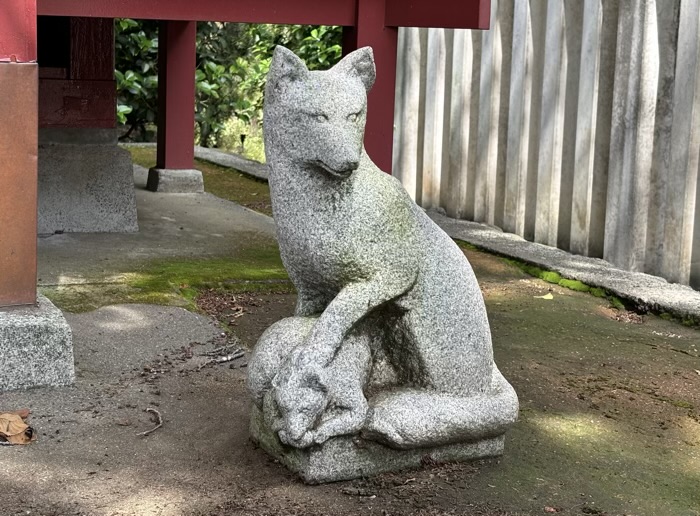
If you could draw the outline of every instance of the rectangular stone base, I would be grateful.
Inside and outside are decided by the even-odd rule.
[[[261,411],[254,405],[252,409],[250,430],[253,441],[291,470],[297,472],[306,483],[315,484],[360,478],[387,472],[420,467],[427,462],[460,462],[502,455],[504,446],[504,435],[480,441],[408,450],[396,450],[375,442],[351,437],[339,437],[329,440],[322,446],[317,446],[302,450],[283,445],[276,436],[265,425]]]
[[[84,141],[83,133],[74,134],[66,128],[64,139],[75,136],[77,140],[76,144],[46,143],[39,146],[38,187],[38,234],[52,234],[58,231],[67,232],[138,232],[138,225],[134,189],[132,158],[127,151],[118,147],[116,142],[101,144],[77,143]],[[42,134],[45,139],[58,139],[59,133]]]
[[[75,378],[72,339],[72,333],[61,311],[43,296],[38,295],[38,306],[0,309],[0,392],[9,390],[41,386],[59,386],[73,383]]]
[[[203,182],[203,177],[201,171],[194,169],[168,169],[150,168],[147,181],[147,189],[154,192],[167,193],[201,193],[204,191]]]

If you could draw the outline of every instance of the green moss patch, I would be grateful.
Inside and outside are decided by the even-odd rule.
[[[582,292],[591,292],[592,288],[580,281],[576,280],[564,279],[560,279],[558,283],[561,286],[575,291]]]
[[[267,292],[284,293],[295,292],[284,268],[276,247],[268,246],[244,251],[238,258],[196,259],[173,259],[148,262],[137,270],[121,272],[121,281],[106,283],[95,282],[90,284],[44,287],[40,290],[59,307],[70,312],[86,312],[109,304],[139,303],[173,305],[195,310],[194,300],[201,289],[218,288],[236,292]]]

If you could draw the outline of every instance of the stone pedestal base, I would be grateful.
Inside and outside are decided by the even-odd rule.
[[[60,311],[45,297],[38,295],[38,306],[9,308],[0,309],[0,392],[9,390],[41,386],[59,386],[73,383],[75,378],[71,329]]]
[[[147,183],[147,189],[151,191],[163,193],[201,193],[204,191],[203,184],[203,179],[201,171],[194,169],[179,170],[175,169],[168,169],[150,168]]]
[[[133,167],[129,153],[118,147],[114,131],[102,131],[95,129],[95,135],[86,130],[74,130],[50,131],[42,128],[40,135],[38,176],[38,232],[43,235],[59,232],[138,232],[137,214],[134,193]]]
[[[349,437],[340,437],[329,440],[322,446],[317,446],[302,450],[282,445],[278,438],[265,425],[262,413],[257,407],[253,405],[251,419],[251,437],[260,447],[287,467],[300,475],[305,483],[315,484],[360,478],[387,472],[420,467],[428,461],[443,462],[458,462],[502,455],[504,446],[504,435],[474,442],[408,450],[396,450],[372,441]]]

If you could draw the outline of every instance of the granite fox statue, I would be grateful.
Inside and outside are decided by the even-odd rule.
[[[309,71],[300,59],[284,47],[276,47],[265,92],[264,129],[273,211],[282,258],[299,295],[294,317],[276,323],[260,338],[250,362],[248,386],[258,407],[262,409],[284,443],[302,449],[335,436],[358,433],[395,448],[413,448],[474,440],[501,435],[518,417],[518,396],[494,364],[489,326],[482,295],[468,261],[452,240],[416,205],[396,179],[378,169],[365,152],[363,144],[368,92],[376,77],[371,47],[351,52],[329,71]],[[378,389],[373,379],[379,356],[383,356],[393,376],[387,387]],[[338,409],[324,396],[338,400],[340,393],[352,401]],[[365,334],[367,340],[360,348],[350,336]],[[359,356],[343,349],[346,345],[361,351]],[[346,375],[353,377],[351,381],[339,380]],[[370,357],[368,365],[359,357]]]

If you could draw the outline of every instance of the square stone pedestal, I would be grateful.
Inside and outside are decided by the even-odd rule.
[[[170,169],[150,168],[147,181],[147,189],[154,192],[167,193],[204,193],[203,178],[201,171],[194,169]]]
[[[43,296],[38,295],[38,306],[7,308],[0,309],[0,392],[9,390],[43,386],[59,386],[73,383],[75,379],[72,340],[72,334],[69,326],[60,310]]]
[[[408,450],[396,450],[375,442],[351,437],[339,437],[331,439],[322,445],[302,450],[283,445],[275,434],[268,429],[264,423],[262,412],[254,405],[252,409],[250,430],[253,441],[291,470],[299,474],[305,483],[314,484],[346,480],[370,476],[385,472],[416,468],[431,462],[460,462],[502,455],[504,446],[504,435],[474,442]]]

